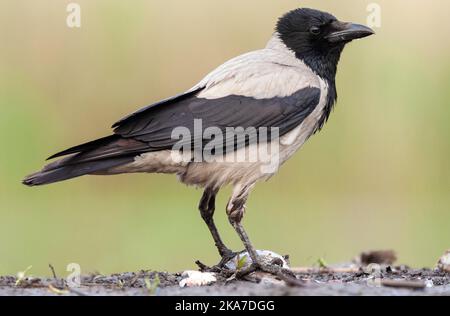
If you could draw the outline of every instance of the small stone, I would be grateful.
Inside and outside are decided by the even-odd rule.
[[[366,266],[372,264],[377,264],[392,265],[397,259],[395,252],[392,250],[378,250],[374,251],[370,251],[361,253],[358,261],[361,265]]]
[[[441,270],[446,272],[450,272],[450,250],[447,250],[445,254],[439,259],[437,267]]]
[[[191,270],[187,270],[182,273],[182,275],[183,279],[179,282],[179,286],[182,287],[187,287],[202,286],[209,285],[217,281],[216,276],[215,278],[215,273],[207,272],[203,272]]]

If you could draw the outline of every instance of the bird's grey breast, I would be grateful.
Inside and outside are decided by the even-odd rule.
[[[280,161],[282,163],[291,157],[320,126],[320,122],[325,114],[325,109],[328,102],[328,84],[324,79],[319,78],[321,94],[319,102],[311,113],[295,128],[280,138]]]

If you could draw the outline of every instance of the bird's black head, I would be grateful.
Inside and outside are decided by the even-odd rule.
[[[304,8],[291,11],[280,18],[276,27],[276,31],[281,39],[288,48],[295,52],[296,56],[303,61],[322,77],[333,80],[336,73],[336,68],[342,51],[345,45],[355,39],[362,38],[374,34],[374,31],[365,26],[351,23],[346,23],[338,21],[334,16],[328,13],[311,9]]]

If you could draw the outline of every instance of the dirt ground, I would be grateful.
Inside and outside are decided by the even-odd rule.
[[[297,268],[295,274],[298,279],[303,281],[303,285],[290,286],[282,281],[268,275],[259,273],[253,275],[250,280],[236,280],[228,281],[219,275],[216,282],[210,285],[195,287],[180,287],[179,283],[183,278],[182,273],[173,273],[149,271],[129,272],[105,276],[92,274],[81,277],[81,286],[76,288],[68,288],[64,280],[56,278],[43,278],[23,277],[19,279],[13,276],[0,276],[0,295],[73,295],[77,296],[92,295],[181,295],[185,296],[196,295],[242,296],[251,295],[261,296],[280,295],[387,295],[391,296],[400,295],[443,295],[450,296],[450,273],[437,269],[412,269],[402,266],[397,267],[383,266],[375,275],[364,268]]]

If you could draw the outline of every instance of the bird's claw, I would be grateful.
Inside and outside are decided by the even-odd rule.
[[[289,269],[285,268],[277,262],[272,262],[274,263],[269,264],[258,262],[256,262],[247,267],[237,271],[235,273],[229,280],[238,279],[245,279],[252,273],[260,271],[261,272],[267,273],[283,281],[288,285],[293,286],[303,286],[304,282],[298,279],[294,273]]]
[[[222,255],[220,256],[222,257],[219,263],[211,267],[204,264],[198,260],[195,262],[199,268],[200,272],[209,272],[222,273],[226,271],[227,271],[231,273],[233,272],[226,267],[226,263],[233,259],[234,258],[239,254],[228,249],[228,251],[224,251]]]
[[[221,260],[218,264],[211,267],[204,264],[199,261],[195,261],[201,272],[212,272],[220,274],[225,277],[227,282],[230,282],[234,280],[249,280],[250,275],[255,272],[262,272],[270,275],[285,282],[289,285],[296,286],[300,286],[304,285],[304,282],[298,279],[292,271],[286,267],[285,263],[280,258],[276,257],[272,258],[270,261],[258,260],[247,265],[241,268],[232,269],[226,265],[240,254],[245,252],[236,253],[231,251],[224,252]],[[287,257],[283,257],[286,261]]]

